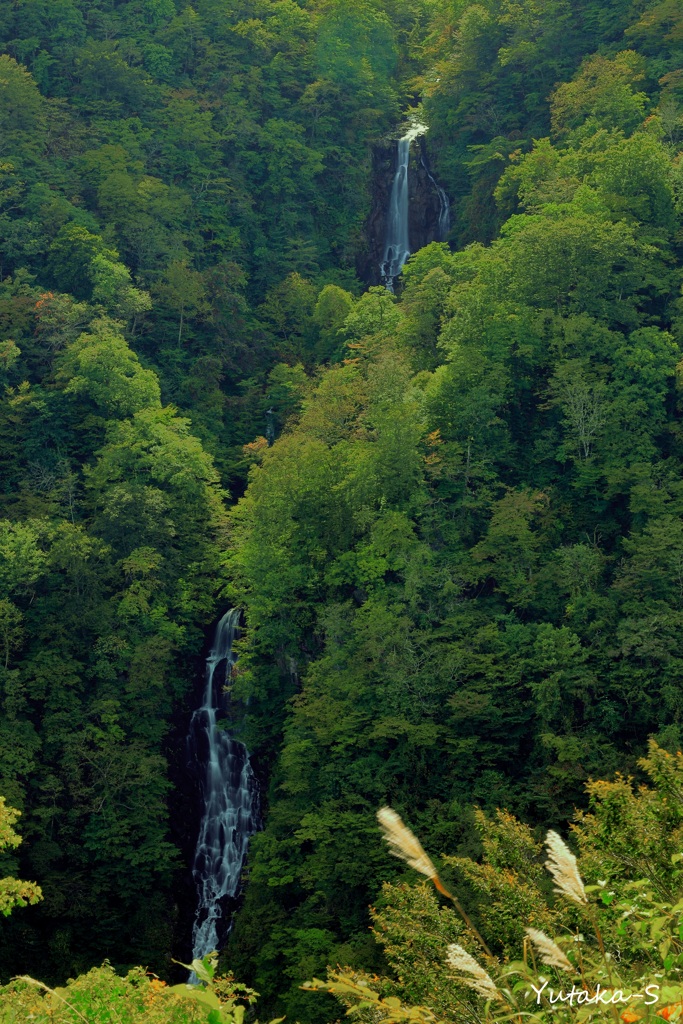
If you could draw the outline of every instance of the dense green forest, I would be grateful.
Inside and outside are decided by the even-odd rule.
[[[329,1008],[298,987],[329,964],[381,971],[387,956],[369,929],[368,907],[403,869],[382,847],[374,813],[385,802],[407,816],[433,851],[480,855],[476,810],[507,809],[532,826],[564,829],[592,779],[636,772],[650,736],[672,752],[682,744],[683,500],[681,413],[683,305],[683,5],[680,0],[194,0],[21,0],[0,6],[0,794],[21,813],[22,847],[3,856],[0,873],[36,880],[43,902],[15,912],[0,928],[0,977],[28,971],[54,983],[103,963],[145,964],[167,978],[178,949],[183,861],[182,744],[211,625],[231,603],[244,610],[233,699],[263,784],[264,830],[252,841],[245,897],[225,954],[226,963],[292,1021],[329,1020]],[[374,194],[373,151],[398,137],[410,107],[426,122],[430,164],[452,200],[452,234],[412,255],[395,295],[360,279]],[[474,917],[486,896],[468,894]]]

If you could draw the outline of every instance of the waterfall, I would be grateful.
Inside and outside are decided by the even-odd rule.
[[[386,241],[380,271],[382,282],[390,291],[394,291],[394,282],[399,275],[411,253],[409,234],[409,186],[408,173],[411,142],[428,130],[425,125],[414,122],[409,130],[398,142],[398,154],[397,167],[392,186],[387,221]],[[431,174],[423,156],[422,164],[439,197],[440,207],[438,226],[438,241],[445,241],[450,230],[450,205],[447,194],[437,183]]]
[[[206,661],[206,681],[202,706],[192,714],[188,742],[191,758],[201,765],[204,773],[201,788],[203,807],[193,866],[193,876],[198,892],[198,903],[192,934],[192,958],[200,959],[219,946],[219,922],[222,917],[225,898],[237,896],[249,839],[259,828],[258,787],[246,747],[217,726],[217,717],[223,705],[223,686],[230,677],[236,660],[232,650],[239,623],[239,609],[230,609],[217,625],[213,646]],[[217,671],[222,664],[225,671]]]
[[[450,202],[444,189],[440,187],[431,172],[423,155],[421,159],[422,165],[426,172],[439,197],[440,209],[438,224],[438,241],[442,242],[446,241],[451,228],[450,215]]]
[[[442,242],[446,241],[451,230],[450,207],[450,202],[445,191],[435,182],[441,205],[439,220],[439,241]]]
[[[411,143],[416,136],[416,128],[412,129],[398,141],[398,161],[391,192],[387,225],[386,242],[380,270],[382,280],[388,289],[393,291],[394,281],[398,277],[410,254],[409,241],[409,213],[408,168]]]

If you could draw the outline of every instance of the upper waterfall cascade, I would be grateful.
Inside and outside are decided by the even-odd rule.
[[[189,733],[190,754],[205,769],[202,784],[203,809],[193,866],[193,876],[198,890],[198,903],[192,935],[192,959],[200,959],[217,948],[220,941],[219,928],[224,898],[239,895],[241,873],[247,851],[249,839],[259,828],[259,801],[258,784],[250,763],[247,748],[218,726],[217,718],[223,703],[223,686],[230,677],[236,661],[233,645],[239,626],[239,609],[230,609],[218,623],[212,648],[206,661],[206,682],[202,706],[193,713]],[[225,665],[224,671],[218,672],[220,665]]]
[[[397,167],[392,186],[387,221],[386,240],[380,270],[382,283],[393,292],[394,285],[411,253],[409,233],[409,180],[408,176],[410,153],[410,147],[413,141],[427,131],[427,126],[416,122],[398,142],[398,156]],[[446,193],[437,183],[431,174],[423,158],[422,164],[439,197],[440,209],[438,228],[438,240],[445,240],[450,229],[450,205]]]

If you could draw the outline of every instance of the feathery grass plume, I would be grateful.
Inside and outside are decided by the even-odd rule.
[[[389,846],[392,854],[408,863],[414,869],[432,880],[438,880],[438,874],[435,867],[416,837],[404,824],[399,815],[386,805],[377,812],[377,818],[383,830],[385,839]]]
[[[571,852],[562,839],[555,831],[548,831],[546,839],[546,845],[549,851],[550,859],[544,863],[556,883],[555,892],[566,896],[574,902],[581,905],[587,906],[588,902],[583,883],[578,870],[576,858]]]
[[[456,944],[449,944],[446,960],[447,964],[462,974],[469,975],[469,977],[463,977],[459,979],[483,998],[500,1000],[502,997],[495,984],[489,975],[471,955],[463,948]]]
[[[403,860],[416,870],[430,879],[438,891],[452,902],[469,930],[484,951],[487,956],[492,957],[491,952],[483,938],[456,897],[444,887],[434,865],[415,836],[405,825],[399,815],[386,805],[377,812],[377,817],[384,833],[384,837],[393,855]]]
[[[532,928],[526,928],[525,931],[533,943],[539,953],[541,960],[545,965],[556,967],[571,974],[577,974],[576,970],[559,946],[548,936],[542,931]]]

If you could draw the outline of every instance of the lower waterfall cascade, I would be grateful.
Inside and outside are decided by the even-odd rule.
[[[192,763],[202,766],[201,793],[203,805],[192,870],[198,896],[197,908],[192,933],[192,959],[200,959],[218,948],[221,940],[220,927],[226,899],[239,896],[242,871],[250,838],[260,828],[258,783],[251,766],[247,747],[218,726],[218,718],[224,703],[223,686],[230,679],[236,660],[232,646],[238,633],[240,609],[230,609],[218,623],[212,647],[206,661],[206,680],[202,705],[192,714],[188,739],[188,751]],[[222,664],[225,671],[217,671]]]

